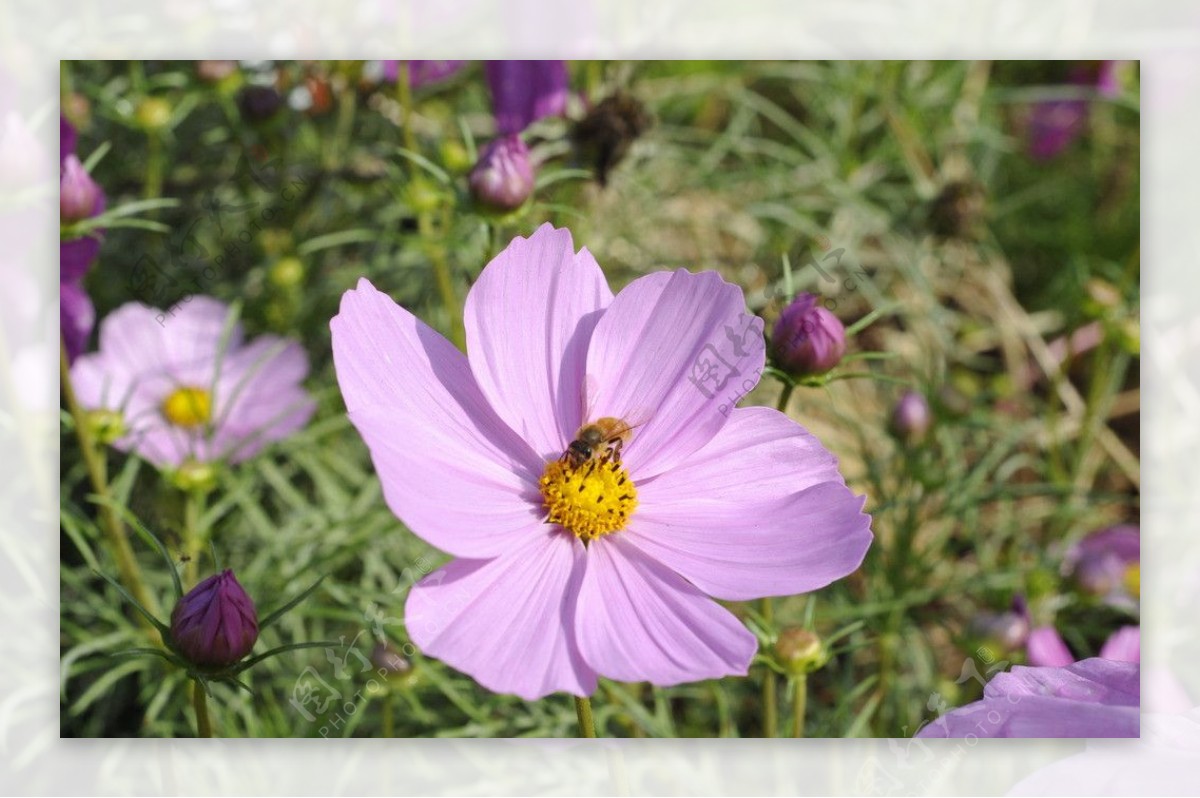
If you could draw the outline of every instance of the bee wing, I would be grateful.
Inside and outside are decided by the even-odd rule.
[[[581,425],[594,422],[602,414],[596,410],[600,389],[599,381],[592,374],[586,374],[584,380],[584,386],[581,396],[582,410]],[[641,407],[625,413],[620,417],[625,425],[624,431],[631,431],[645,425],[651,420],[653,413],[649,408]]]

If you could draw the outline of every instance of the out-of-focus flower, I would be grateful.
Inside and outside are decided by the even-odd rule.
[[[92,217],[100,212],[104,202],[103,193],[98,185],[89,175],[76,155],[70,154],[63,159],[60,181],[60,218],[62,222],[70,223]]]
[[[78,358],[70,373],[81,405],[86,409],[110,409],[122,412],[127,433],[113,445],[123,451],[134,451],[160,468],[177,469],[189,463],[238,462],[253,456],[267,444],[285,438],[306,424],[316,406],[301,384],[309,369],[306,354],[297,343],[266,334],[246,343],[240,324],[230,324],[229,308],[211,297],[191,296],[181,305],[164,312],[138,303],[127,303],[106,317],[101,325],[99,351]]]
[[[1072,738],[1137,737],[1139,733],[1140,664],[1094,658],[1062,667],[1035,667],[1015,666],[1011,672],[999,674],[988,682],[981,700],[947,713],[922,728],[917,736],[923,738],[1003,737],[1008,738]]]
[[[1037,160],[1048,160],[1058,155],[1080,135],[1086,125],[1090,111],[1090,101],[1085,98],[1050,100],[1036,103],[1030,111],[1027,130],[1030,154]],[[1073,69],[1067,85],[1095,88],[1100,96],[1111,97],[1119,94],[1119,69],[1123,61],[1094,61],[1081,64]]]
[[[244,87],[238,94],[237,103],[243,118],[252,123],[259,123],[267,121],[275,115],[284,106],[284,99],[278,90],[274,86],[253,84]]]
[[[1140,531],[1138,526],[1125,524],[1106,528],[1089,534],[1067,551],[1063,564],[1064,575],[1072,577],[1082,589],[1112,605],[1127,608],[1136,607],[1140,591]]]
[[[370,658],[372,666],[380,673],[388,678],[398,677],[403,678],[409,676],[413,670],[412,663],[393,647],[384,641],[379,641],[373,649]]]
[[[83,279],[99,251],[102,231],[94,230],[79,238],[60,241],[60,329],[67,352],[69,361],[73,361],[85,348],[95,322],[95,309],[82,284]],[[78,139],[75,129],[66,119],[60,116],[60,220],[69,223],[96,216],[104,212],[106,205],[105,194],[86,172],[74,152]]]
[[[146,97],[139,105],[135,112],[135,119],[142,128],[149,132],[159,131],[167,127],[170,123],[172,115],[172,108],[170,102],[161,97]]]
[[[765,361],[762,347],[733,348],[728,331],[742,331],[736,342],[761,340],[761,321],[746,315],[742,292],[715,273],[661,272],[635,280],[615,297],[591,253],[574,251],[570,232],[543,225],[529,239],[517,238],[485,268],[470,290],[464,310],[468,357],[365,280],[346,294],[331,324],[335,371],[349,414],[371,452],[389,506],[417,536],[459,558],[414,586],[406,603],[406,626],[418,648],[471,675],[488,689],[534,699],[558,691],[589,696],[600,677],[667,685],[746,672],[757,647],[756,637],[713,599],[739,600],[812,591],[856,570],[871,542],[870,519],[837,470],[836,461],[811,435],[782,413],[765,407],[726,408],[726,395],[695,379],[706,345],[742,374],[758,375]],[[573,447],[583,428],[605,418],[625,420],[627,442]]]
[[[95,310],[89,296],[77,281],[60,281],[60,329],[70,362],[74,361],[86,348],[87,341],[95,324]]]
[[[409,60],[407,64],[409,84],[414,89],[448,79],[463,69],[468,62],[460,60],[437,61],[417,60]],[[400,60],[383,60],[382,65],[382,76],[384,80],[394,83],[399,79],[400,67]]]
[[[845,330],[840,320],[820,304],[818,296],[805,292],[797,295],[790,305],[783,310],[772,331],[771,349],[774,360],[780,368],[795,376],[811,376],[826,373],[839,363],[846,350]]]
[[[1018,651],[1025,646],[1030,634],[1030,625],[1024,600],[1018,597],[1013,603],[1013,608],[1003,613],[981,612],[972,619],[969,628],[969,634],[978,641],[996,646],[1005,653]]]
[[[204,579],[181,598],[172,612],[170,628],[171,644],[190,663],[203,669],[222,670],[233,665],[245,657],[252,649],[258,637],[258,619],[254,602],[239,583],[230,569]]]
[[[218,82],[234,74],[238,68],[237,60],[202,60],[197,62],[196,69],[197,77],[203,81],[213,83]]]
[[[928,403],[923,394],[915,391],[909,391],[903,394],[895,406],[892,416],[892,427],[896,434],[909,441],[915,441],[924,437],[932,421],[932,414]]]
[[[568,73],[565,61],[488,61],[484,67],[492,98],[494,115],[498,132],[502,135],[518,133],[540,118],[562,114],[565,109],[568,95]]]
[[[1032,630],[1027,643],[1027,656],[1029,664],[1036,667],[1061,667],[1077,662],[1066,643],[1054,627],[1046,626]],[[1098,658],[1140,663],[1140,628],[1136,626],[1125,626],[1113,633],[1101,647]]]
[[[1116,660],[1130,662],[1140,662],[1140,626],[1125,626],[1118,630],[1109,637],[1100,649],[1099,656],[1104,659]]]
[[[521,206],[533,193],[535,177],[529,150],[518,134],[510,134],[494,140],[487,144],[469,175],[468,181],[473,197],[484,206],[498,211],[511,211]]]
[[[1030,665],[1036,667],[1060,667],[1073,664],[1075,659],[1064,641],[1053,626],[1042,626],[1032,630],[1027,641],[1027,657]]]

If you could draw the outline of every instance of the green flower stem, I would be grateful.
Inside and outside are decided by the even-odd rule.
[[[385,738],[391,738],[395,737],[394,724],[393,703],[394,699],[390,689],[384,692],[382,699],[382,733]]]
[[[192,689],[193,707],[196,719],[197,737],[213,737],[212,728],[207,706],[206,690],[199,680],[194,680]]]
[[[106,469],[102,454],[97,448],[85,413],[79,404],[70,376],[70,370],[65,344],[60,341],[60,374],[62,389],[68,410],[73,420],[79,445],[94,493],[101,500],[99,510],[102,528],[106,536],[122,582],[133,598],[152,615],[158,616],[157,604],[147,590],[123,524],[111,504],[112,500],[106,475]],[[158,631],[138,612],[138,620],[156,642],[159,637]]]
[[[778,724],[777,713],[777,682],[775,672],[769,667],[764,667],[762,687],[763,715],[763,737],[776,737]],[[760,610],[765,625],[770,632],[773,626],[773,607],[771,597],[761,599]]]
[[[412,128],[412,116],[413,106],[410,83],[410,76],[407,61],[400,60],[397,81],[397,97],[402,111],[402,134],[405,148],[411,152],[416,152],[415,134]]]
[[[574,701],[579,724],[581,736],[585,738],[594,738],[598,735],[596,735],[590,699],[586,697],[575,697]]]
[[[206,493],[201,490],[188,490],[185,495],[184,516],[184,551],[185,555],[184,582],[188,589],[196,585],[199,569],[199,560],[205,540],[205,530],[201,527],[200,520],[205,509]]]
[[[807,676],[802,674],[793,678],[793,724],[792,735],[795,739],[804,737],[804,724],[806,708],[807,690]]]
[[[147,200],[159,197],[162,192],[164,169],[164,151],[161,133],[157,130],[153,130],[148,133],[146,171],[145,175],[144,196]]]
[[[777,690],[777,682],[775,673],[769,668],[765,668],[763,674],[762,692],[763,710],[763,737],[775,737],[777,733],[778,723]],[[772,630],[774,619],[772,598],[766,597],[760,600],[760,613],[769,632]],[[776,406],[777,411],[785,413],[790,399],[794,390],[794,384],[784,382]]]

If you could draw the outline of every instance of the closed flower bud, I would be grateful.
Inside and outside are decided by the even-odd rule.
[[[90,176],[75,155],[69,155],[63,160],[60,182],[60,218],[63,223],[73,223],[90,217],[97,212],[97,206],[102,195],[100,187]]]
[[[782,313],[774,327],[771,339],[771,349],[776,365],[794,376],[800,377],[824,374],[834,368],[845,354],[846,346],[844,326],[830,311],[820,305],[816,296],[808,293],[800,293]]]
[[[822,667],[828,660],[828,653],[817,635],[809,630],[790,626],[782,631],[775,645],[775,652],[780,663],[787,672],[797,676],[810,673]]]
[[[97,409],[86,412],[86,422],[94,438],[101,444],[110,445],[123,436],[126,431],[123,415],[118,411],[107,409]]]
[[[273,86],[257,85],[249,85],[242,89],[237,98],[237,103],[243,118],[248,121],[254,123],[266,121],[276,114],[282,108],[284,101],[282,96]]]
[[[155,131],[166,127],[170,122],[172,111],[170,103],[164,99],[151,97],[143,100],[139,105],[135,113],[136,122],[148,131]]]
[[[902,396],[895,406],[892,417],[892,428],[897,435],[909,441],[915,441],[921,439],[927,431],[932,419],[929,405],[923,395],[917,392],[909,391]]]
[[[172,645],[188,662],[207,670],[222,670],[236,664],[250,652],[258,638],[258,620],[254,603],[236,579],[232,571],[227,569],[202,581],[180,599],[172,614],[170,631]]]
[[[534,192],[534,170],[527,146],[515,133],[492,141],[483,150],[478,161],[469,174],[468,180],[472,195],[482,206],[501,211],[511,211],[521,206]]]

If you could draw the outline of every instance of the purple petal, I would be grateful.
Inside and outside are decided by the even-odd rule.
[[[566,692],[579,696],[589,696],[596,688],[596,676],[580,656],[573,636],[575,603],[586,550],[575,537],[544,527],[526,543],[493,560],[456,560],[423,580],[412,589],[405,606],[405,622],[412,640],[422,651],[472,676],[487,689],[535,700],[554,692]]]
[[[492,94],[493,108],[498,134],[519,133],[538,119],[563,113],[567,98],[568,75],[565,61],[487,61],[485,67],[486,76]]]
[[[470,364],[479,388],[500,417],[539,454],[548,459],[561,455],[581,425],[587,348],[596,322],[613,297],[599,266],[585,248],[576,255],[569,231],[544,224],[529,238],[517,238],[486,266],[467,297],[464,314]]]
[[[64,160],[68,155],[73,154],[76,150],[78,137],[75,128],[64,116],[60,115],[60,162]]]
[[[602,676],[629,682],[646,681],[662,686],[732,675],[745,675],[757,648],[756,638],[729,612],[665,566],[648,557],[620,536],[595,540],[588,549],[586,569],[579,594],[577,635],[584,660]]]
[[[622,455],[635,482],[669,471],[710,441],[725,423],[735,402],[758,382],[764,364],[765,352],[761,320],[745,313],[742,291],[713,272],[694,274],[683,270],[657,273],[635,280],[618,294],[596,326],[588,354],[588,378],[590,417],[616,416],[637,427]]]
[[[447,79],[463,69],[468,62],[460,60],[456,61],[452,60],[444,61],[409,60],[407,64],[409,73],[409,85],[414,89]],[[383,80],[394,83],[399,79],[400,65],[400,60],[383,60]]]
[[[1028,661],[1033,666],[1059,667],[1074,664],[1075,659],[1065,642],[1053,627],[1046,626],[1033,629],[1030,633],[1026,644]]]
[[[1028,132],[1030,153],[1035,159],[1044,160],[1052,158],[1061,152],[1081,134],[1088,116],[1088,103],[1084,100],[1053,100],[1036,103],[1032,109],[1028,125]]]
[[[60,283],[60,327],[69,359],[72,363],[86,348],[87,342],[95,323],[95,310],[89,297],[80,285],[72,282]]]
[[[1014,667],[1011,672],[998,675],[987,684],[982,700],[946,714],[921,730],[917,737],[1013,737],[1036,738],[1067,737],[1136,737],[1139,733],[1139,689],[1140,667],[1136,664],[1092,658],[1064,667]]]
[[[80,280],[86,273],[99,252],[100,241],[94,232],[89,235],[81,238],[60,242],[60,280],[64,282]]]
[[[446,340],[364,280],[343,296],[340,312],[331,322],[333,355],[337,379],[352,420],[369,448],[390,509],[418,535],[435,547],[462,557],[489,558],[503,554],[540,527],[544,512],[537,483],[545,463],[494,413],[472,376],[466,357]]]
[[[269,443],[283,439],[305,426],[315,411],[315,400],[300,386],[308,371],[307,355],[299,344],[276,336],[264,335],[236,351],[228,353],[222,362],[222,370],[213,399],[213,410],[217,428],[205,460],[228,458],[233,463],[248,459]]]
[[[630,523],[629,542],[682,575],[707,594],[723,599],[740,600],[813,591],[857,570],[871,542],[870,517],[861,512],[864,500],[847,489],[836,469],[836,460],[810,435],[783,414],[769,408],[753,407],[734,410],[728,423],[711,442],[679,466],[638,488],[640,506]]]
[[[1104,644],[1099,653],[1099,657],[1103,659],[1135,663],[1140,663],[1140,628],[1136,626],[1125,626],[1113,633]]]

